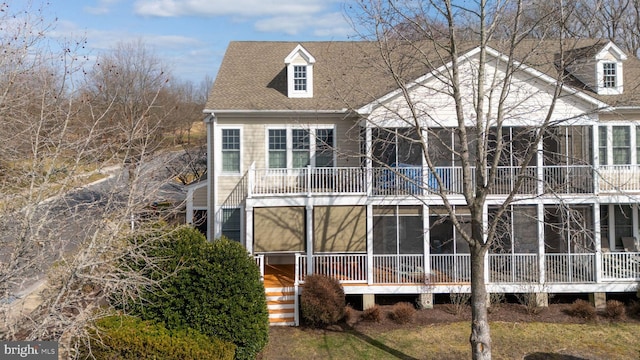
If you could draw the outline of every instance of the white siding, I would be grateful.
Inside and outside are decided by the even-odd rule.
[[[504,107],[505,125],[535,126],[544,120],[552,100],[553,87],[543,80],[521,70],[513,77]],[[410,91],[411,101],[415,104],[423,126],[438,127],[448,127],[457,126],[454,100],[447,84],[442,81],[443,76],[430,78]],[[412,119],[406,100],[399,96],[391,99],[373,111],[369,118],[381,126],[403,126],[403,119]],[[475,114],[474,101],[477,85],[477,61],[473,60],[462,63],[462,74],[460,78],[464,113],[469,125],[473,125]],[[591,120],[591,116],[581,117],[584,113],[589,113],[593,106],[575,96],[564,92],[557,101],[552,119],[556,121],[572,119],[570,123],[574,124],[581,120]],[[498,100],[505,75],[502,64],[488,63],[486,69],[486,91],[484,112],[496,117]]]

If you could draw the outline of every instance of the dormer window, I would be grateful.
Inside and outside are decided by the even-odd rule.
[[[315,62],[315,58],[300,44],[295,47],[295,48],[285,59],[287,74],[287,93],[289,98],[309,98],[313,97],[313,66]]]
[[[307,91],[307,67],[305,66],[296,65],[295,67],[294,65],[294,90],[297,91]]]
[[[619,95],[623,93],[623,63],[627,58],[623,51],[611,42],[609,42],[595,54],[594,60],[595,68],[595,89],[598,95]]]
[[[603,88],[616,88],[617,84],[617,73],[616,69],[617,65],[613,62],[604,62],[603,65]]]

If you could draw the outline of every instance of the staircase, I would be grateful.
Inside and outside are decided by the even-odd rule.
[[[294,283],[294,265],[265,265],[264,270],[264,282],[270,325],[275,326],[297,326],[296,309],[297,305],[296,296],[296,289]]]
[[[296,326],[296,316],[295,311],[296,305],[295,296],[295,289],[292,285],[291,287],[273,287],[265,288],[267,304],[269,316],[269,323],[273,326]]]

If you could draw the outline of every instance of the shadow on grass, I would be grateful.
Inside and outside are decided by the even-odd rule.
[[[570,355],[559,354],[555,353],[548,353],[536,352],[538,353],[527,354],[522,360],[587,360],[584,358],[578,357]]]
[[[417,358],[413,357],[402,352],[396,349],[392,348],[377,340],[371,337],[356,330],[352,326],[344,325],[343,326],[344,329],[357,338],[399,359],[406,360],[418,360]]]

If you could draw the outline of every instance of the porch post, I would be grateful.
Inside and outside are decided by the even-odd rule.
[[[372,158],[371,160],[372,152],[372,130],[369,126],[367,121],[365,119],[365,161],[366,179],[365,183],[367,196],[372,196],[373,179]]]
[[[538,250],[539,282],[540,284],[544,285],[546,281],[546,275],[545,249],[544,214],[544,204],[539,203],[537,206],[537,217],[539,221],[537,222],[538,226],[537,228],[538,236]]]
[[[253,228],[254,230],[253,215],[253,207],[247,205],[245,208],[245,247],[250,254],[254,255],[254,233]]]
[[[307,204],[305,208],[306,222],[307,226],[306,227],[306,238],[307,268],[307,274],[312,276],[313,272],[313,231],[314,227],[313,220],[313,207],[311,204]]]
[[[601,229],[600,209],[600,205],[597,201],[593,205],[593,217],[594,235],[595,257],[595,279],[596,283],[600,283],[602,278],[602,255],[601,238],[601,234],[600,227]]]
[[[370,205],[366,205],[366,214],[367,218],[366,223],[366,230],[367,266],[367,282],[369,285],[373,284],[374,273],[373,266],[373,211],[372,213],[373,206],[369,204]]]
[[[543,145],[543,141],[539,141],[537,145],[536,165],[537,187],[537,194],[544,194],[545,189],[544,174],[544,163],[543,159],[544,155],[543,151],[544,149]]]
[[[429,277],[431,273],[430,254],[430,238],[429,215],[429,205],[423,205],[422,214],[423,212],[423,248],[424,262],[425,280],[430,281]]]
[[[598,174],[599,174],[599,170],[601,161],[599,158],[599,150],[594,150],[594,161],[592,175],[593,187],[593,191],[596,196],[599,192],[599,182],[600,178]],[[599,129],[598,125],[593,125],[592,134],[593,132],[593,139],[594,143],[592,144],[594,149],[598,149],[599,147],[599,133],[598,129]],[[606,159],[603,160],[606,161]]]

